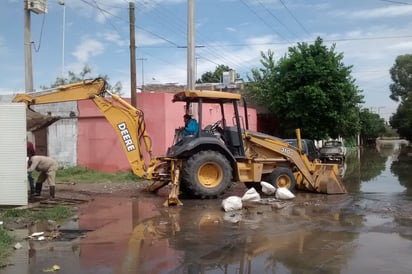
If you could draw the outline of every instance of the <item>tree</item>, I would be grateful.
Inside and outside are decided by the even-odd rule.
[[[390,124],[393,128],[397,129],[397,131],[400,137],[404,138],[410,141],[412,141],[412,99],[411,99],[400,103],[397,109],[397,112],[391,117],[390,118]]]
[[[390,96],[391,99],[397,102],[401,101],[402,102],[408,98],[412,98],[412,57],[411,53],[406,55],[401,55],[396,58],[395,63],[391,68],[390,71],[391,78],[393,82],[390,86],[391,95]]]
[[[258,103],[266,107],[280,122],[280,128],[286,138],[293,135],[296,128],[300,128],[307,138],[322,139],[329,137],[335,138],[339,136],[348,137],[359,134],[359,106],[362,102],[363,98],[351,75],[351,67],[343,64],[343,53],[336,54],[334,45],[329,49],[323,45],[322,39],[318,37],[312,46],[305,43],[300,43],[295,47],[290,47],[287,54],[276,63],[273,52],[269,50],[266,54],[261,52],[261,60],[262,68],[256,68],[252,70],[252,74],[246,87],[247,94]]]
[[[390,125],[397,130],[400,137],[403,137],[412,142],[412,57],[411,53],[406,55],[401,55],[396,58],[395,63],[390,70],[391,80],[392,78],[393,82],[390,86],[391,95],[389,97],[393,100],[400,103],[395,114],[390,118]]]
[[[215,70],[214,72],[209,71],[202,74],[201,78],[196,81],[196,83],[218,83],[222,82],[222,80],[223,72],[227,72],[232,70],[232,69],[225,65],[218,65]]]
[[[362,109],[359,114],[360,120],[360,125],[361,127],[360,134],[364,144],[367,143],[368,138],[369,139],[375,139],[380,136],[381,136],[386,132],[384,119],[379,116],[379,115],[375,113],[371,113],[368,109]]]
[[[49,86],[52,88],[62,85],[73,83],[80,82],[86,79],[97,78],[101,78],[105,79],[108,84],[108,85],[107,89],[111,92],[116,94],[121,95],[122,85],[120,81],[116,82],[114,86],[110,85],[108,81],[109,81],[109,77],[106,75],[100,75],[100,74],[96,77],[92,77],[92,70],[89,65],[85,65],[82,70],[78,75],[72,71],[68,71],[68,76],[67,78],[57,77],[54,83],[53,83]],[[49,88],[45,86],[41,86],[42,89],[47,89]]]

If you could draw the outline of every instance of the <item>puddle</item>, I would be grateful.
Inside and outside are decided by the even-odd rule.
[[[388,159],[385,163],[385,168],[380,174],[380,175],[374,178],[367,182],[362,183],[360,190],[360,192],[369,193],[401,193],[405,192],[407,188],[404,186],[400,185],[393,173],[391,172],[390,168],[392,164],[392,159]]]
[[[395,222],[393,218],[371,214],[364,216],[338,213],[341,209],[332,204],[321,209],[303,204],[288,202],[289,206],[279,209],[273,209],[269,204],[252,206],[240,212],[229,213],[221,211],[219,200],[198,201],[194,200],[185,201],[185,207],[165,208],[151,199],[96,198],[93,202],[80,206],[79,218],[76,223],[70,222],[69,228],[61,227],[63,233],[69,233],[73,231],[84,232],[84,238],[79,234],[73,239],[62,241],[28,241],[30,250],[19,257],[19,269],[14,272],[9,267],[7,273],[42,273],[43,269],[57,263],[61,268],[60,273],[236,273],[304,273],[308,272],[331,273],[373,273],[388,273],[388,268],[393,273],[406,273],[412,266],[407,254],[412,244],[409,238],[402,238],[401,234],[369,232],[367,228],[383,226]],[[228,215],[237,216],[236,222],[228,221]]]
[[[384,217],[376,215],[369,215],[365,217],[365,220],[364,225],[368,227],[381,226],[387,223],[390,223],[394,221],[394,218],[390,217]]]
[[[360,235],[354,242],[356,248],[352,256],[351,261],[341,272],[343,274],[348,273],[380,273],[384,274],[389,273],[395,273],[404,274],[411,273],[412,267],[412,262],[410,253],[412,245],[410,238],[408,239],[403,238],[398,234],[368,233]]]
[[[78,218],[60,226],[63,238],[52,241],[23,241],[24,248],[17,250],[11,259],[14,265],[0,270],[1,274],[43,273],[43,269],[58,264],[61,268],[58,273],[99,273],[142,274],[171,273],[175,274],[200,273],[359,273],[411,273],[412,263],[410,252],[412,245],[412,216],[411,211],[412,199],[403,193],[405,188],[410,189],[409,184],[404,181],[403,172],[398,170],[400,180],[389,171],[393,166],[389,159],[373,153],[366,154],[368,161],[375,164],[368,167],[370,172],[356,178],[358,169],[348,164],[346,174],[351,191],[348,195],[324,195],[309,193],[297,193],[296,199],[279,203],[250,204],[238,212],[222,212],[220,200],[184,200],[184,206],[167,208],[162,206],[165,197],[155,196],[146,196],[131,198],[96,196],[93,201],[79,206]],[[391,184],[397,187],[388,192],[386,187]],[[373,185],[373,191],[365,189]],[[23,235],[33,231],[21,231]],[[46,229],[38,226],[36,230]]]

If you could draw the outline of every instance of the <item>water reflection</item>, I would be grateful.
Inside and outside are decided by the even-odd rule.
[[[343,178],[345,185],[350,193],[366,193],[370,192],[391,193],[398,193],[405,192],[409,193],[408,186],[407,172],[412,166],[411,157],[400,157],[402,149],[406,149],[402,142],[396,141],[392,141],[373,147],[369,147],[351,150],[345,161],[346,169]]]
[[[397,157],[392,163],[390,169],[391,172],[398,177],[399,182],[402,186],[406,187],[408,195],[412,195],[412,182],[410,174],[411,169],[412,165],[412,148],[410,147],[405,147],[407,146],[401,148]]]
[[[403,193],[411,194],[412,184],[408,171],[412,168],[411,152],[393,147],[385,147],[380,149],[371,148],[349,152],[342,168],[344,182],[349,191],[349,195],[326,195],[310,193],[297,193],[296,199],[289,201],[276,201],[263,205],[246,204],[243,210],[236,212],[223,212],[219,200],[185,200],[183,207],[163,208],[163,196],[142,195],[135,199],[109,196],[96,197],[93,201],[80,206],[77,221],[62,226],[61,231],[77,230],[82,233],[73,238],[66,237],[56,241],[29,241],[27,248],[16,254],[15,266],[0,270],[0,273],[43,273],[44,269],[56,264],[61,267],[60,273],[137,273],[141,274],[150,273],[300,273],[411,273],[412,261],[409,254],[412,241],[412,217],[410,211],[412,199]],[[39,224],[24,233],[48,229]]]
[[[81,231],[91,230],[84,235],[69,241],[30,241],[30,252],[17,272],[6,271],[1,273],[42,273],[44,269],[57,263],[61,268],[60,273],[177,273],[357,273],[364,270],[368,273],[385,273],[388,268],[394,273],[406,273],[406,269],[412,269],[412,262],[406,255],[411,244],[412,224],[409,212],[411,201],[401,201],[405,207],[382,212],[382,204],[389,208],[393,206],[391,198],[377,194],[365,196],[327,195],[299,193],[294,201],[275,202],[263,205],[250,204],[238,212],[222,212],[219,200],[185,200],[185,207],[162,208],[163,198],[146,198],[132,199],[99,197],[80,208],[78,227]],[[372,262],[379,256],[378,269]],[[395,217],[387,216],[389,212],[396,212]]]
[[[298,273],[315,270],[327,273],[338,273],[351,257],[353,246],[349,243],[357,238],[357,233],[349,232],[342,232],[342,225],[354,230],[362,224],[364,218],[350,215],[341,215],[338,207],[334,210],[321,206],[315,209],[302,206],[295,206],[291,203],[280,211],[274,211],[270,205],[262,208],[251,208],[241,212],[237,222],[225,222],[225,214],[220,210],[208,209],[205,205],[187,204],[185,206],[177,211],[173,209],[161,210],[163,214],[143,221],[135,227],[135,232],[128,249],[133,256],[128,256],[130,264],[123,268],[122,273],[265,273],[284,270],[288,273]],[[172,263],[174,258],[174,266],[166,266],[166,262]],[[157,252],[153,252],[153,247],[159,248]],[[160,255],[167,251],[168,256]],[[167,217],[171,213],[173,218]]]

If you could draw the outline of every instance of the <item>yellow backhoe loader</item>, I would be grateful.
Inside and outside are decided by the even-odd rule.
[[[340,179],[337,164],[324,164],[317,161],[310,162],[302,150],[300,132],[296,130],[298,145],[297,149],[279,138],[249,130],[246,102],[243,100],[244,115],[239,114],[241,95],[227,92],[191,90],[176,93],[173,98],[173,102],[185,102],[187,114],[196,104],[199,128],[198,134],[176,138],[176,142],[169,148],[165,156],[152,157],[152,146],[149,134],[147,133],[143,113],[115,94],[110,93],[107,89],[107,84],[104,79],[99,78],[72,84],[63,85],[51,90],[38,93],[17,94],[12,102],[25,102],[28,106],[32,105],[84,100],[92,100],[116,131],[133,171],[137,176],[154,181],[148,189],[154,192],[171,182],[172,187],[164,206],[182,205],[179,196],[180,191],[202,198],[214,198],[223,194],[231,185],[233,181],[243,182],[248,187],[259,187],[262,179],[278,187],[296,188],[319,193],[336,194],[347,193]],[[220,107],[221,119],[210,125],[204,125],[202,116],[204,104],[212,104]],[[227,117],[224,108],[225,103],[233,106],[233,117]],[[145,163],[143,153],[148,153],[150,157],[149,163]]]

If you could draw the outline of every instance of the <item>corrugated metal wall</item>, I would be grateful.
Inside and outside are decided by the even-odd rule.
[[[26,140],[26,106],[22,103],[5,103],[0,105],[0,190],[0,205],[27,205],[28,201],[27,193],[28,185],[27,179]]]
[[[57,103],[33,106],[34,110],[45,115],[61,117],[62,119],[54,123],[47,128],[47,151],[49,156],[57,160],[60,166],[75,166],[77,163],[77,121],[78,111],[77,102],[65,102],[61,103]],[[39,141],[36,137],[36,142]]]

